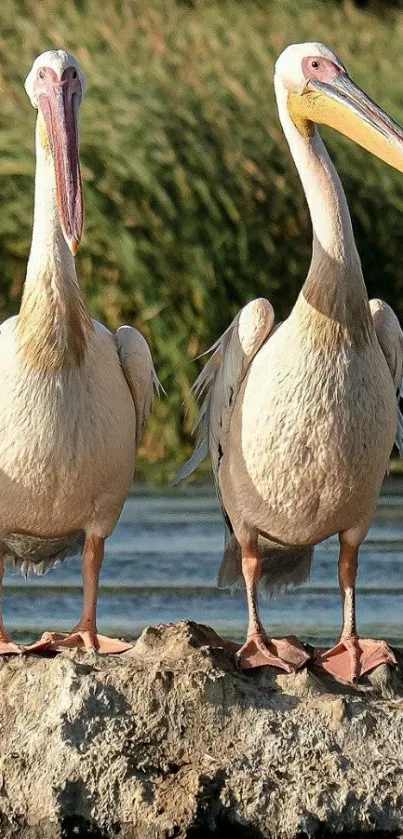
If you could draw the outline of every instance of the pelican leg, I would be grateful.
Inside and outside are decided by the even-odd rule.
[[[340,543],[339,568],[339,583],[343,601],[343,627],[338,643],[329,650],[319,650],[315,653],[314,662],[333,675],[349,683],[357,682],[361,676],[383,663],[397,664],[395,655],[385,642],[368,639],[360,639],[357,632],[356,621],[355,589],[358,564],[358,547],[350,545],[341,536]]]
[[[283,639],[270,639],[265,632],[259,616],[258,605],[258,587],[260,576],[260,562],[257,541],[242,545],[242,570],[246,586],[249,619],[246,643],[242,647],[237,654],[238,665],[243,669],[249,669],[264,666],[273,666],[290,673],[298,670],[308,661],[310,657],[303,646],[295,636],[289,636]]]
[[[3,552],[0,547],[0,655],[20,654],[22,650],[13,640],[4,627],[3,619],[2,598],[4,569]]]
[[[100,635],[97,630],[96,615],[100,571],[104,555],[104,539],[99,537],[87,536],[84,547],[82,569],[84,598],[82,615],[79,622],[70,633],[44,633],[40,642],[50,642],[49,650],[61,651],[67,648],[81,648],[88,652],[94,650],[101,654],[126,652],[132,646],[121,640]]]

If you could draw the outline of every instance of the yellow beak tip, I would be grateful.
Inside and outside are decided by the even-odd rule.
[[[71,252],[74,256],[75,256],[78,250],[80,242],[77,239],[73,238],[68,241],[68,245]]]

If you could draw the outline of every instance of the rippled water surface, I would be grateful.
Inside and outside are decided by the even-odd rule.
[[[221,634],[241,641],[245,631],[247,613],[244,592],[232,593],[216,588],[216,577],[222,554],[223,529],[218,505],[212,491],[189,488],[186,494],[136,494],[128,499],[115,532],[107,542],[99,602],[99,627],[102,632],[134,639],[146,625],[190,619],[212,625]],[[371,637],[382,637],[400,647],[403,643],[403,480],[395,478],[386,482],[373,525],[362,548],[358,582],[358,617],[361,634]],[[308,642],[330,645],[337,635],[340,623],[340,605],[337,581],[338,538],[332,538],[316,548],[311,580],[296,591],[273,600],[261,599],[262,616],[269,631],[276,635],[295,633]],[[9,573],[5,578],[4,611],[7,626],[19,640],[33,639],[47,629],[67,630],[77,622],[81,607],[80,558],[71,558],[46,576],[27,580]]]

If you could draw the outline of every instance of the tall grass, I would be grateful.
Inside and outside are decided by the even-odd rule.
[[[46,49],[60,46],[77,55],[90,84],[81,111],[81,152],[85,185],[86,217],[85,236],[78,257],[78,270],[92,313],[114,328],[124,321],[138,325],[152,344],[156,366],[170,398],[157,404],[144,446],[149,458],[180,460],[190,427],[192,410],[184,424],[182,406],[199,366],[193,359],[221,333],[240,306],[255,295],[269,296],[280,318],[287,314],[302,283],[309,263],[311,232],[304,197],[278,123],[272,89],[273,63],[285,44],[298,40],[322,40],[339,52],[356,81],[403,123],[403,12],[396,10],[378,17],[374,12],[359,10],[350,2],[263,0],[118,0],[2,0],[0,13],[0,315],[17,310],[30,242],[34,171],[33,134],[35,115],[22,87],[34,56]],[[403,317],[403,268],[401,228],[403,197],[403,178],[342,138],[325,133],[345,185],[369,290],[388,299]]]

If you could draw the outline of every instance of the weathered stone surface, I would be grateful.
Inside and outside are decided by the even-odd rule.
[[[268,669],[242,675],[236,668],[232,654],[210,628],[188,623],[146,629],[132,651],[121,656],[104,658],[70,651],[53,658],[14,658],[0,661],[0,834],[3,839],[72,836],[120,837],[126,839],[221,836],[240,837],[289,837],[376,832],[380,835],[403,835],[403,669],[380,668],[359,688],[348,688],[310,669],[291,677]]]

